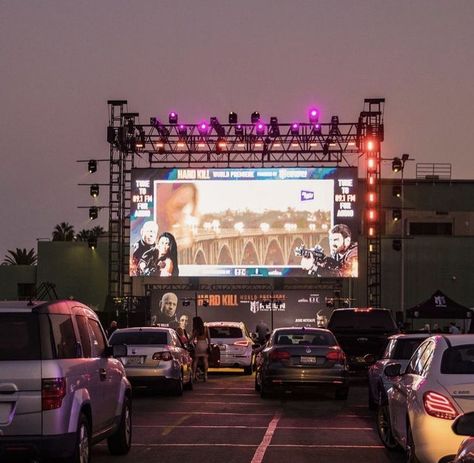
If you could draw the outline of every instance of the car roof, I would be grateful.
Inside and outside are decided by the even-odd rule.
[[[28,309],[30,310],[41,305],[45,304],[45,301],[38,301],[20,300],[17,300],[13,301],[0,301],[0,309]]]
[[[474,344],[474,334],[444,334],[441,336],[447,340],[448,340],[451,345],[452,346],[456,346],[470,344]]]
[[[284,327],[276,328],[274,331],[275,333],[280,331],[295,330],[301,331],[316,332],[322,332],[333,333],[329,330],[324,328],[310,327],[292,326],[288,326],[290,327]]]
[[[433,336],[433,334],[431,333],[400,333],[388,337],[389,340],[402,338],[405,339],[422,339],[427,338]]]
[[[390,310],[385,308],[364,307],[356,307],[354,308],[342,308],[334,309],[333,313],[334,312],[336,311],[340,312],[345,311],[350,311],[352,312],[357,311],[364,312],[379,311],[390,312]]]
[[[243,322],[238,322],[232,321],[226,322],[228,321],[216,321],[214,322],[206,322],[205,325],[211,327],[218,327],[223,326],[236,327],[243,328],[241,327],[245,326]]]
[[[120,328],[114,331],[114,334],[120,332],[128,333],[133,332],[169,332],[174,331],[174,329],[166,327],[153,327],[145,326],[143,327],[138,327]]]

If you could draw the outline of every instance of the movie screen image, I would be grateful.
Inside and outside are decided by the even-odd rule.
[[[132,197],[130,212],[130,276],[189,277],[358,277],[358,240],[357,169],[352,167],[328,168],[302,168],[218,168],[208,169],[184,168],[164,169],[152,168],[132,170]]]

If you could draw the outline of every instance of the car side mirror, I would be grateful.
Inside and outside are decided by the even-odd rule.
[[[388,377],[393,377],[400,376],[401,374],[401,365],[397,363],[389,363],[384,369],[384,374]]]
[[[456,418],[451,427],[454,433],[458,435],[467,436],[474,436],[474,412],[470,412],[461,415]]]

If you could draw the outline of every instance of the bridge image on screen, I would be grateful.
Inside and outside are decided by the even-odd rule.
[[[320,255],[330,257],[329,232],[336,223],[344,223],[353,230],[357,230],[356,197],[357,173],[356,168],[254,168],[250,169],[218,168],[212,169],[133,169],[132,181],[130,276],[137,276],[300,276],[326,276],[301,267],[302,256],[296,249],[317,249]],[[352,233],[352,242],[357,243],[357,237]],[[356,270],[352,274],[339,276],[358,276]]]

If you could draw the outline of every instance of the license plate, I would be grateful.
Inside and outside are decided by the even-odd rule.
[[[143,356],[136,356],[134,357],[127,357],[126,364],[127,366],[132,365],[139,365],[143,364],[144,359]]]
[[[301,364],[316,364],[317,362],[317,361],[316,357],[310,356],[301,356],[300,359]]]

